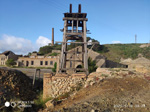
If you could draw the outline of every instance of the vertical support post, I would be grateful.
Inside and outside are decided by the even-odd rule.
[[[76,27],[76,31],[78,34],[78,19],[77,22]]]
[[[66,44],[64,43],[62,43],[61,56],[60,60],[59,69],[60,69],[59,72],[63,72],[61,71],[64,66],[64,65],[65,61],[64,63],[65,59],[64,61],[65,57],[64,53],[66,48]],[[63,38],[63,42],[66,42],[66,36],[67,24],[67,20],[65,20],[64,23],[64,29]]]
[[[74,20],[72,20],[72,34],[73,32],[74,28],[73,30],[74,24]]]
[[[37,75],[37,68],[35,72],[33,75],[33,87],[35,83],[36,73]]]
[[[83,39],[85,43],[84,46],[84,67],[86,71],[87,75],[88,73],[88,62],[87,59],[88,61],[87,57],[88,59],[87,52],[87,45],[86,41],[87,43],[86,34],[86,21],[83,21]]]
[[[62,67],[66,68],[66,62],[67,58],[66,60],[67,56],[67,52],[66,54],[67,48],[67,43],[65,43],[64,46],[64,53],[65,51],[64,56],[64,66]],[[65,42],[67,42],[66,36],[65,38]]]

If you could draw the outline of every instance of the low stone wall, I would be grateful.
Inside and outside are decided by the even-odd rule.
[[[70,76],[69,76],[66,74],[57,74],[54,76],[50,73],[45,73],[43,79],[44,80],[43,85],[43,99],[47,98],[52,97],[54,98],[64,94],[71,91],[72,88],[77,86],[80,83],[84,84],[86,78],[86,74],[73,74]]]
[[[128,65],[123,64],[111,61],[112,60],[106,60],[106,68],[128,68]]]

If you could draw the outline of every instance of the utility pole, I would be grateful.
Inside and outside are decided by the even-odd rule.
[[[135,45],[137,42],[137,35],[135,33]]]

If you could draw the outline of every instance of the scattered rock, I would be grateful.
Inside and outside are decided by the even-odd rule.
[[[45,103],[45,104],[47,108],[52,108],[50,109],[54,108],[54,101],[52,100],[50,100]]]

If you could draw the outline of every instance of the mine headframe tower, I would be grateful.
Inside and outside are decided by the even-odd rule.
[[[86,35],[88,31],[86,27],[86,22],[88,19],[86,18],[87,14],[88,13],[81,13],[81,4],[79,4],[78,11],[78,13],[72,13],[72,4],[70,4],[70,9],[69,13],[64,13],[64,17],[63,19],[64,23],[64,27],[61,31],[63,32],[63,42],[59,42],[62,43],[61,54],[59,66],[59,73],[66,72],[68,69],[73,71],[75,73],[80,70],[81,71],[86,72],[84,73],[88,74],[88,64],[87,47],[87,40]],[[80,60],[74,59],[76,60],[71,59],[67,59],[67,56],[69,52],[67,50],[67,44],[71,44],[69,43],[76,44],[81,44],[82,48],[82,52],[80,52],[82,55],[82,60]],[[68,61],[72,62],[70,61],[76,62],[81,61],[83,67],[82,68],[78,68],[72,67],[67,68],[66,63]],[[66,42],[69,40],[73,40],[75,42]],[[75,50],[74,54],[78,53]],[[76,41],[77,40],[79,41]]]

